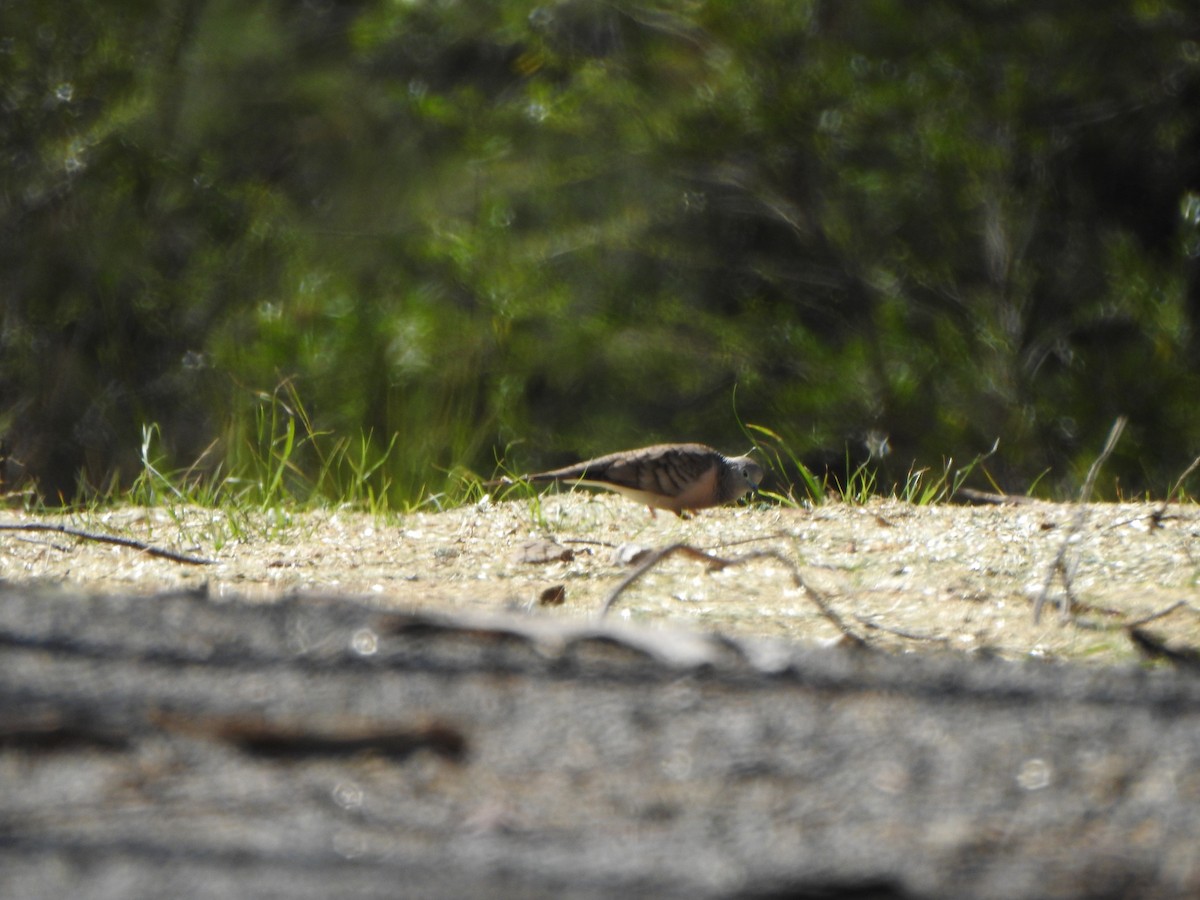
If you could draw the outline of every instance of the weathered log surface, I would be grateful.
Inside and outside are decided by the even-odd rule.
[[[1171,672],[1014,664],[782,646],[515,617],[468,620],[395,613],[342,599],[292,599],[273,604],[222,603],[199,595],[92,596],[8,587],[0,594],[0,893],[10,897],[649,896],[1059,897],[1200,895],[1200,679]]]

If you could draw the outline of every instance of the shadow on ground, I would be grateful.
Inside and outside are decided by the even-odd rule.
[[[1187,673],[898,655],[598,624],[538,616],[410,613],[343,599],[316,597],[250,604],[195,592],[136,597],[7,587],[0,591],[0,865],[11,897],[485,896],[570,897],[1170,897],[1200,895],[1200,681]]]

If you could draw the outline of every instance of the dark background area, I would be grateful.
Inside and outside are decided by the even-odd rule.
[[[313,430],[351,438],[384,463],[371,478],[398,504],[444,488],[459,465],[490,475],[498,456],[520,469],[662,440],[704,440],[739,453],[749,445],[738,421],[767,425],[803,458],[842,460],[872,434],[889,437],[882,483],[1000,446],[987,469],[1005,490],[1063,492],[1077,486],[1117,415],[1131,417],[1100,493],[1164,493],[1200,448],[1200,15],[1191,3],[821,2],[706,3],[203,0],[38,3],[0,0],[0,422],[10,486],[33,480],[48,501],[131,482],[150,424],[164,465],[232,474],[298,402]],[[296,472],[321,461],[297,450]]]

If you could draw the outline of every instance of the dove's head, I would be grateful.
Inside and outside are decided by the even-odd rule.
[[[763,468],[751,458],[742,455],[742,457],[728,458],[726,462],[727,467],[723,486],[725,497],[725,502],[738,499],[745,494],[756,492],[764,476]]]

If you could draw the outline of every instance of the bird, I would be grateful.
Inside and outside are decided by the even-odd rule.
[[[763,469],[748,456],[728,457],[711,447],[695,443],[657,445],[614,453],[561,468],[522,476],[519,480],[534,484],[566,483],[590,485],[610,490],[648,506],[653,518],[656,509],[668,510],[682,517],[685,513],[736,501],[744,495],[756,491],[763,478]],[[500,483],[512,483],[512,479],[502,479]]]

